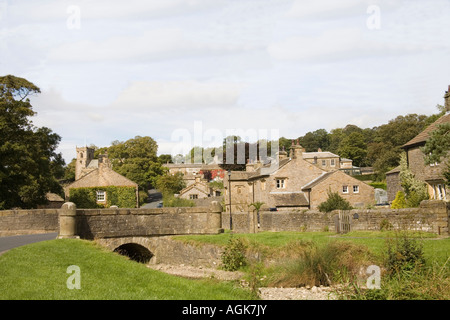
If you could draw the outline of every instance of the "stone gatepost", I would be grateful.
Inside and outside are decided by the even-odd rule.
[[[69,238],[80,238],[77,236],[76,223],[76,205],[71,202],[65,202],[59,210],[59,230],[58,239]]]
[[[221,233],[223,232],[222,225],[222,220],[221,216],[223,209],[219,202],[215,201],[212,201],[208,209],[208,220],[207,225],[208,233]]]

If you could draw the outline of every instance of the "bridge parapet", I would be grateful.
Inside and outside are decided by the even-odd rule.
[[[188,234],[216,234],[222,232],[221,225],[221,216],[222,208],[220,204],[213,202],[211,206],[207,207],[177,208],[158,208],[154,209],[146,208],[133,208],[127,209],[119,208],[97,209],[75,209],[75,234],[81,238],[86,239],[111,238],[114,237],[141,237]],[[65,221],[69,221],[72,216],[67,214],[64,208],[70,206],[65,204],[60,211],[60,226],[65,225]],[[60,228],[60,236],[67,236],[69,232]],[[71,211],[74,205],[70,204]]]

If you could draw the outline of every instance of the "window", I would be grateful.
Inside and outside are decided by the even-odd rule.
[[[276,181],[277,185],[277,189],[284,189],[285,187],[285,179],[277,179]]]
[[[191,200],[198,199],[198,194],[190,194],[189,197]]]
[[[353,188],[353,193],[359,193],[359,186],[358,185],[354,185]]]
[[[344,194],[348,193],[348,186],[346,185],[345,184],[342,188],[342,193],[346,193]]]
[[[335,166],[335,159],[331,159],[330,162],[330,166]]]
[[[106,195],[105,191],[98,190],[96,193],[97,199],[98,202],[102,202],[106,201]]]
[[[322,160],[322,166],[326,166],[326,160]]]
[[[433,186],[434,192],[434,198],[440,200],[445,200],[446,196],[445,186],[441,184],[438,184]]]

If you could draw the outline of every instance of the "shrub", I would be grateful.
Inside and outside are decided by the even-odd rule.
[[[334,210],[350,210],[353,208],[352,207],[348,201],[341,197],[338,193],[339,192],[334,192],[328,191],[328,199],[324,202],[320,203],[318,207],[319,211],[324,212],[330,212]]]
[[[179,198],[176,197],[172,195],[164,195],[163,198],[163,206],[166,207],[195,207],[195,203],[192,201],[187,199]]]
[[[245,253],[247,248],[242,239],[238,238],[230,238],[223,252],[221,257],[222,261],[222,269],[229,271],[235,271],[247,264]]]
[[[393,227],[393,226],[387,219],[383,219],[380,223],[380,230],[383,231],[387,231],[392,229]]]
[[[423,249],[423,245],[417,239],[407,238],[405,234],[405,236],[395,238],[394,241],[388,241],[388,245],[385,253],[386,257],[385,266],[387,270],[390,274],[398,273],[406,271],[417,270],[425,265],[425,261]]]
[[[405,195],[402,191],[398,191],[396,194],[395,198],[392,203],[391,206],[392,209],[397,209],[406,208],[407,206],[406,202]]]

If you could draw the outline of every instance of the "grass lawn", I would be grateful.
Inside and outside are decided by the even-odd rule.
[[[110,252],[89,241],[69,239],[61,239],[41,242],[19,247],[9,251],[0,256],[0,299],[22,300],[33,299],[43,300],[52,299],[62,299],[66,300],[77,299],[102,300],[123,299],[144,300],[142,299],[161,300],[204,300],[255,299],[251,292],[240,288],[233,282],[220,282],[213,280],[191,280],[173,276],[148,268],[144,265],[130,260],[125,257]],[[80,267],[80,289],[68,289],[67,282],[74,272],[67,273],[67,268],[72,265]]]
[[[261,247],[265,247],[266,252],[277,252],[290,243],[297,241],[312,241],[321,246],[333,241],[348,241],[366,246],[376,255],[380,257],[386,246],[387,241],[400,235],[395,231],[353,231],[346,234],[340,235],[333,232],[264,232],[249,234],[231,234],[228,230],[227,232],[218,235],[186,236],[175,236],[174,239],[193,244],[207,243],[222,246],[226,246],[230,237],[239,238],[243,238],[248,242],[250,246]],[[423,232],[406,232],[407,237],[419,239],[423,244],[425,257],[430,261],[435,261],[442,265],[446,262],[450,255],[450,238],[438,238],[436,234]]]

